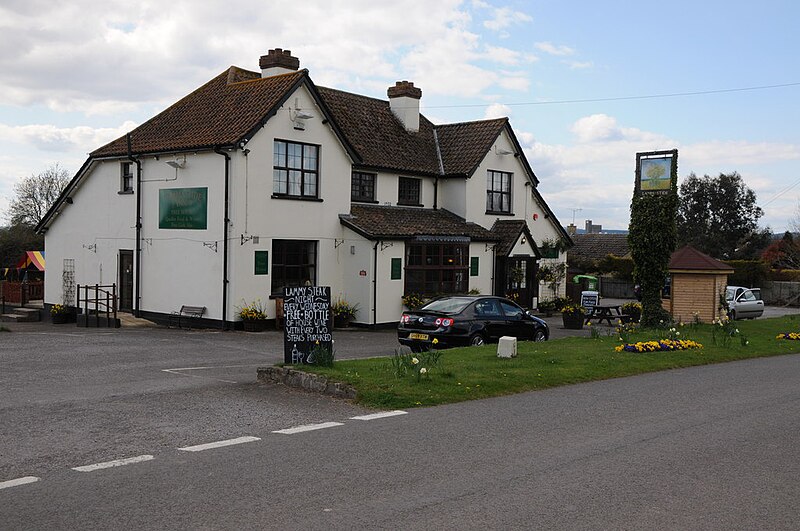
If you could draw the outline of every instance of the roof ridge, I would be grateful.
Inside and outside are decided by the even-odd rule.
[[[462,125],[483,123],[496,122],[501,122],[505,123],[509,121],[509,117],[500,117],[502,118],[488,119],[476,120],[457,122],[442,124],[438,124],[434,125],[435,128],[439,128],[453,126]]]

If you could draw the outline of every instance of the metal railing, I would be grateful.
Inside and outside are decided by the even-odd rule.
[[[89,327],[90,320],[94,320],[95,327],[100,327],[100,317],[104,316],[108,327],[117,320],[117,301],[116,284],[108,285],[82,285],[78,284],[76,289],[77,295],[77,306],[82,312],[84,316],[84,326]]]

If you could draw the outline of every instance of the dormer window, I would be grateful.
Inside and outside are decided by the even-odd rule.
[[[133,162],[122,162],[120,168],[120,188],[119,193],[128,194],[133,193]]]

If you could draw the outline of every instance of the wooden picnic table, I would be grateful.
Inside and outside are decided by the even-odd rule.
[[[624,314],[622,314],[620,305],[594,305],[587,314],[585,321],[585,325],[589,323],[594,319],[599,323],[602,323],[605,319],[610,327],[612,324],[612,320],[621,320],[625,322],[628,316]]]

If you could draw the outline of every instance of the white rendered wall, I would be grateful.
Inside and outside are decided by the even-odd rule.
[[[222,319],[222,272],[224,225],[223,220],[225,158],[212,152],[187,155],[185,168],[176,170],[165,163],[175,157],[147,158],[142,161],[142,202],[141,307],[143,311],[169,314],[184,305],[207,307],[205,318]],[[206,230],[174,229],[159,229],[159,191],[164,189],[208,187],[207,226]]]
[[[479,290],[481,294],[486,295],[492,294],[492,284],[494,272],[494,253],[490,244],[488,247],[484,242],[475,242],[470,244],[469,248],[470,258],[475,257],[479,258],[478,276],[469,276],[469,290],[475,289]]]
[[[349,303],[358,305],[358,311],[353,322],[367,325],[372,324],[373,320],[374,242],[365,239],[349,229],[345,228],[343,232],[343,243],[339,246],[338,265],[342,275],[342,289],[338,292],[332,292],[332,299],[344,299]]]
[[[378,172],[376,176],[375,191],[375,198],[378,205],[405,206],[398,203],[399,177],[406,177],[420,179],[420,204],[427,208],[433,208],[434,190],[434,179],[430,177],[422,177],[409,174],[402,174],[386,172]],[[374,172],[364,171],[367,173],[376,173]]]
[[[73,204],[63,204],[61,211],[45,234],[45,245],[47,268],[45,279],[45,302],[51,304],[66,302],[74,306],[75,300],[62,301],[62,282],[63,262],[65,258],[75,259],[75,284],[107,284],[118,283],[118,258],[120,249],[135,250],[135,226],[136,199],[134,194],[118,194],[120,187],[120,165],[118,161],[93,163],[88,169],[88,176],[76,190],[71,193]]]
[[[240,150],[232,154],[230,226],[231,237],[229,315],[235,315],[242,302],[259,299],[266,304],[269,317],[275,317],[275,304],[271,297],[273,239],[308,240],[317,241],[317,285],[331,286],[332,298],[340,296],[350,299],[344,288],[343,277],[353,272],[344,270],[345,253],[349,253],[349,243],[344,241],[344,229],[339,220],[339,215],[350,212],[350,190],[352,162],[329,124],[322,124],[324,116],[305,87],[301,87],[288,98],[286,103],[246,145],[249,152],[246,158]],[[275,139],[319,145],[318,197],[323,201],[314,201],[273,198],[273,149]],[[254,250],[269,250],[269,275],[254,275]],[[315,117],[305,120],[305,130],[295,130],[290,109],[299,108]],[[250,238],[254,236],[260,241],[257,245],[252,239],[241,246],[241,235]]]

